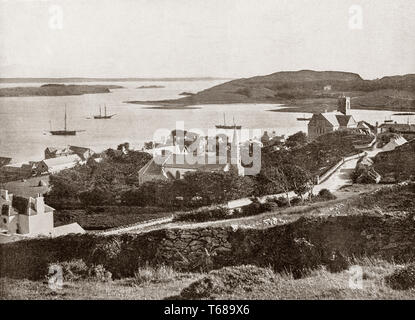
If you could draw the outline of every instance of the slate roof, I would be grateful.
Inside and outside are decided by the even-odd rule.
[[[58,157],[54,158],[46,159],[42,161],[50,168],[51,167],[63,165],[70,163],[78,162],[82,160],[79,156],[75,154],[70,154],[72,155]]]
[[[213,156],[206,154],[197,157],[195,163],[189,162],[185,156],[177,157],[177,154],[173,154],[168,157],[162,167],[171,168],[191,169],[198,170],[205,170],[210,171],[223,170],[227,165],[227,157]]]

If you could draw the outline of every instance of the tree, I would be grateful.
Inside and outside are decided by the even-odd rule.
[[[300,197],[303,202],[303,197],[307,192],[311,195],[314,186],[313,179],[310,173],[306,170],[296,165],[286,165],[283,167],[283,171],[290,186],[290,189]]]
[[[266,167],[262,174],[277,187],[281,189],[285,194],[287,199],[288,205],[291,206],[290,198],[289,197],[289,193],[291,190],[291,185],[289,180],[283,169],[275,166]]]
[[[130,149],[130,144],[127,142],[120,144],[117,146],[117,150],[122,151],[126,150],[127,151],[131,150]]]
[[[145,150],[149,150],[154,148],[154,145],[152,141],[148,141],[150,142],[145,142],[144,145],[143,149]]]
[[[290,164],[285,164],[280,167],[272,166],[265,169],[263,173],[267,178],[270,181],[275,185],[279,187],[285,194],[287,198],[288,205],[291,206],[291,203],[289,197],[289,192],[292,191],[295,193],[303,200],[303,196],[307,193],[311,194],[314,186],[313,180],[311,175],[308,171],[304,169],[299,166]]]
[[[290,148],[302,146],[306,144],[307,142],[307,137],[305,133],[301,131],[298,132],[288,137],[286,141],[286,146]]]

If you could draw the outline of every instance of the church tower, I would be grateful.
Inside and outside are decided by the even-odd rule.
[[[338,99],[338,111],[344,114],[345,115],[349,115],[351,114],[350,110],[351,108],[350,97],[347,97],[343,96]]]

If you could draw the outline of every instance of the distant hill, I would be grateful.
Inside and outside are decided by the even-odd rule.
[[[197,104],[255,103],[266,103],[281,104],[295,108],[287,111],[308,112],[320,112],[326,109],[334,109],[339,95],[346,94],[352,97],[353,107],[363,109],[384,109],[404,111],[415,111],[415,74],[400,76],[385,77],[381,79],[371,80],[365,80],[355,73],[335,71],[324,71],[302,70],[300,71],[291,71],[277,72],[269,75],[238,79],[227,82],[210,88],[193,95],[174,100],[152,101],[129,101],[132,103],[170,106],[175,105],[187,106]]]
[[[110,85],[75,85],[53,84],[46,84],[39,87],[22,87],[0,88],[0,97],[13,97],[36,96],[57,96],[78,95],[96,93],[109,93],[111,89],[116,89],[123,88],[122,86]]]
[[[147,78],[134,77],[120,78],[96,78],[74,77],[52,78],[26,78],[17,77],[13,78],[0,78],[0,83],[48,83],[87,82],[115,82],[138,81],[200,81],[223,80],[229,80],[229,78],[209,77],[182,77],[184,78],[176,77]]]

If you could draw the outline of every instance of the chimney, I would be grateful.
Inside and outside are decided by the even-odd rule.
[[[37,213],[37,214],[41,214],[45,212],[45,208],[44,199],[39,193],[35,199],[35,209]]]

